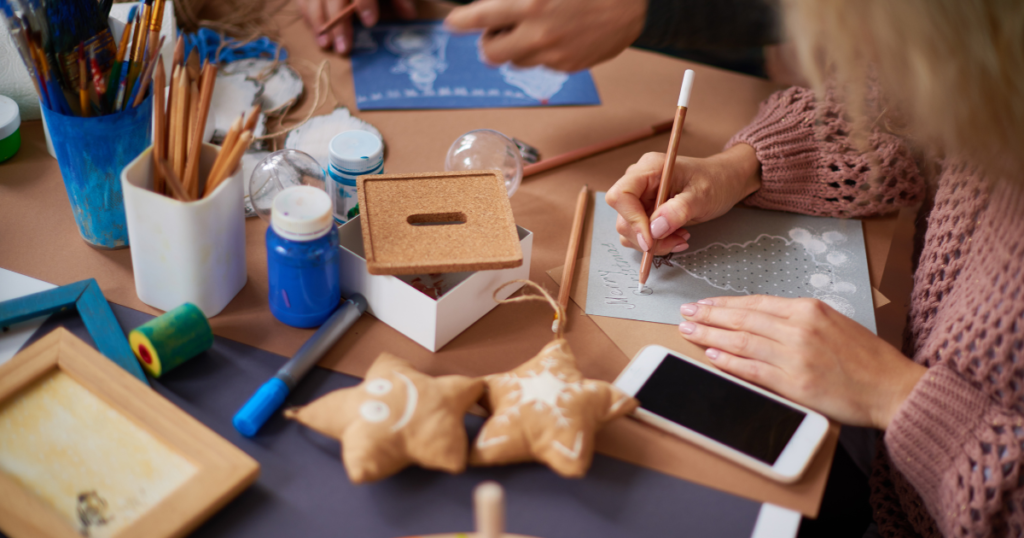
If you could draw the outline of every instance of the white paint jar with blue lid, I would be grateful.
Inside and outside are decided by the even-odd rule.
[[[329,144],[328,190],[332,199],[335,221],[340,225],[352,219],[359,213],[356,177],[363,175],[383,174],[384,147],[380,138],[370,132],[359,130],[349,130],[334,136]]]

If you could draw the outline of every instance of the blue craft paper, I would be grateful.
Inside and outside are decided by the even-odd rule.
[[[417,22],[398,24],[383,24],[370,28],[357,27],[352,58],[352,66],[358,109],[363,110],[493,108],[571,105],[600,105],[600,99],[589,72],[584,71],[568,74],[550,70],[543,67],[520,70],[511,66],[491,67],[480,61],[478,49],[479,33],[454,34],[444,30],[440,22]]]

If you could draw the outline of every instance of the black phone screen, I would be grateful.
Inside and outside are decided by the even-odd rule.
[[[800,425],[806,414],[676,357],[667,355],[636,394],[642,408],[770,465],[774,463]]]

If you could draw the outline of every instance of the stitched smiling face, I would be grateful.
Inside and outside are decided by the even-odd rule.
[[[371,428],[370,432],[380,430],[389,434],[397,432],[407,425],[415,413],[419,398],[419,392],[412,380],[401,372],[393,371],[390,376],[368,379],[360,385],[366,399],[358,406],[359,414],[358,419],[370,425],[375,425],[379,428]]]
[[[418,372],[402,359],[386,353],[381,355],[367,373],[366,380],[358,386],[334,391],[301,408],[287,410],[284,416],[294,419],[323,434],[340,440],[343,460],[352,483],[367,482],[387,477],[413,462],[425,467],[455,473],[464,469],[467,449],[466,431],[463,422],[464,413],[482,394],[484,381],[460,376],[445,376],[434,378]]]

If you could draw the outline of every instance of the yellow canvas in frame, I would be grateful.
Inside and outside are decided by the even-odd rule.
[[[15,538],[22,536],[165,537],[183,536],[252,482],[259,471],[257,462],[122,370],[65,330],[59,328],[0,367],[0,528]]]

